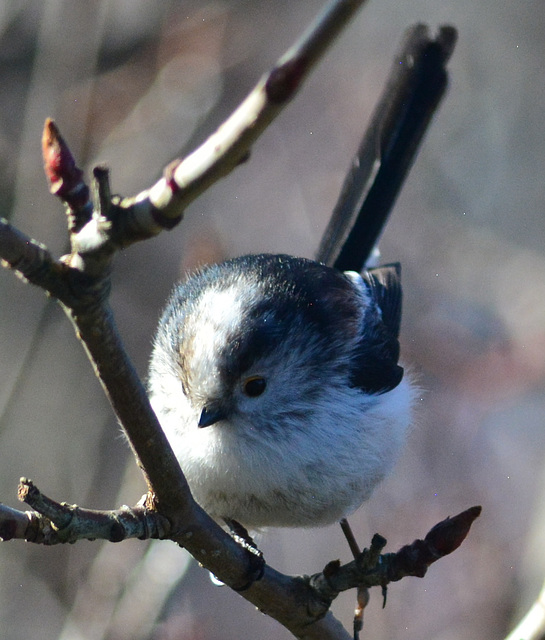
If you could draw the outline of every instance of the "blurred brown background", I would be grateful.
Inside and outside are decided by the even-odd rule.
[[[396,471],[351,522],[363,545],[379,530],[393,550],[423,534],[440,519],[479,503],[484,513],[461,550],[434,566],[424,580],[407,579],[390,587],[388,607],[382,612],[380,593],[374,592],[366,616],[366,639],[441,640],[501,638],[536,595],[543,578],[545,411],[545,344],[544,99],[545,9],[542,0],[505,0],[372,0],[347,30],[293,102],[256,145],[251,160],[191,206],[181,227],[123,253],[116,265],[113,302],[128,350],[144,377],[155,323],[174,280],[196,263],[249,252],[270,251],[312,256],[334,203],[345,172],[379,94],[405,27],[417,22],[455,24],[461,35],[451,64],[452,84],[397,204],[381,244],[384,260],[403,262],[405,298],[402,352],[424,388],[415,428]],[[59,254],[65,250],[65,228],[61,205],[47,194],[39,141],[45,117],[54,117],[87,173],[99,161],[110,165],[114,191],[130,196],[152,184],[166,163],[211,133],[323,6],[323,0],[165,0],[159,4],[140,0],[3,0],[0,6],[0,213]],[[209,577],[172,544],[82,544],[45,549],[16,541],[0,545],[0,639],[130,640],[282,639],[289,634],[229,590],[211,585]],[[0,499],[16,507],[17,478],[25,474],[50,496],[89,507],[111,508],[136,501],[145,489],[116,423],[69,324],[56,305],[3,269],[0,273]],[[350,559],[338,527],[305,531],[270,530],[259,541],[269,563],[289,573],[314,573],[332,558]],[[333,609],[350,626],[353,594],[344,594]]]

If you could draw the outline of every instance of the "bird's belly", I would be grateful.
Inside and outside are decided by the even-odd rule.
[[[225,452],[215,456],[209,451],[200,456],[187,450],[188,455],[180,461],[195,499],[216,520],[231,519],[239,522],[248,528],[279,526],[301,527],[326,525],[337,521],[356,509],[369,495],[383,475],[377,470],[362,469],[357,463],[344,465],[340,470],[327,459],[300,460],[289,451],[265,454],[261,449],[257,455],[244,455],[239,452],[232,456]],[[335,452],[328,448],[328,453],[334,456]]]

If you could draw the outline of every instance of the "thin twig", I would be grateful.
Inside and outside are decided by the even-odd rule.
[[[447,518],[433,527],[424,538],[403,547],[396,553],[379,555],[387,541],[376,534],[370,548],[363,551],[359,558],[348,564],[334,568],[325,571],[311,578],[311,583],[321,594],[323,598],[331,597],[331,593],[336,593],[360,586],[366,587],[383,586],[401,579],[406,576],[424,577],[429,566],[441,558],[451,553],[458,548],[466,537],[473,523],[481,514],[481,506],[475,506],[453,517]]]
[[[33,511],[22,512],[0,504],[0,536],[1,540],[20,539],[48,546],[64,543],[73,543],[79,540],[93,540],[100,539],[116,542],[131,538],[148,539],[152,538],[163,539],[169,535],[169,522],[156,511],[151,511],[142,504],[132,508],[124,506],[116,510],[92,510],[57,502],[43,494],[29,479],[21,478],[18,494],[20,499],[32,507]]]
[[[329,4],[303,35],[278,61],[271,71],[263,76],[247,97],[226,121],[199,147],[183,159],[172,163],[166,168],[164,177],[150,188],[133,197],[120,200],[118,206],[122,224],[117,242],[123,246],[156,234],[162,230],[171,228],[180,221],[184,211],[190,203],[221,178],[228,174],[247,158],[253,144],[296,94],[303,82],[350,19],[367,0],[338,0]]]

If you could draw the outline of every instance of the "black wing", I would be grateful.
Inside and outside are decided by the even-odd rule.
[[[365,271],[362,276],[370,291],[372,299],[375,301],[381,312],[383,322],[389,332],[396,338],[399,336],[402,310],[401,263],[394,263],[371,269]]]
[[[400,279],[401,271],[400,265],[398,263],[368,270],[363,273],[364,282],[371,296],[372,302],[366,312],[360,344],[356,350],[352,362],[351,383],[369,394],[380,394],[391,390],[399,384],[403,377],[403,368],[398,364],[400,348],[398,339],[402,312],[402,291]]]

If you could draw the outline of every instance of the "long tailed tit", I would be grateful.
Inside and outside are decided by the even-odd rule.
[[[400,272],[397,264],[357,272],[342,272],[311,260],[282,255],[249,255],[204,268],[175,289],[159,323],[150,365],[149,386],[151,402],[185,474],[195,499],[216,520],[234,520],[251,529],[270,526],[320,526],[337,521],[357,509],[391,468],[399,454],[411,417],[412,387],[398,363],[401,310]]]

